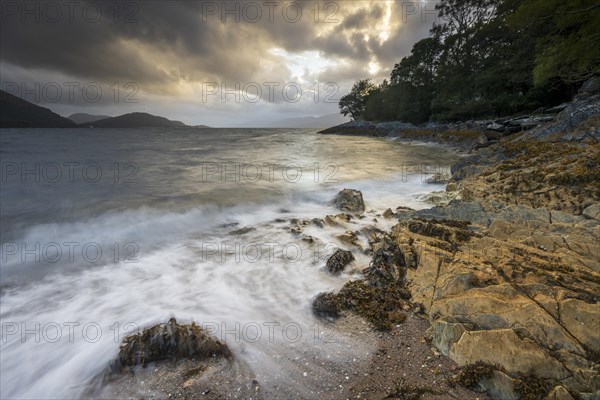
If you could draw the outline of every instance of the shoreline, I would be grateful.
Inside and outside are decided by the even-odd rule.
[[[344,242],[355,251],[366,251],[372,260],[359,279],[350,279],[339,291],[321,294],[312,300],[313,311],[332,329],[361,337],[366,343],[375,340],[377,350],[351,368],[344,364],[328,364],[330,376],[318,385],[317,398],[369,398],[373,397],[450,399],[454,398],[549,399],[597,399],[600,395],[600,294],[600,190],[595,186],[600,179],[599,117],[595,115],[556,136],[550,124],[479,145],[465,146],[472,138],[456,146],[472,153],[451,166],[452,175],[437,206],[414,211],[400,205],[375,217],[353,200],[355,193],[338,205],[341,214],[290,222],[290,230],[304,241],[307,226],[333,224],[348,230]],[[210,364],[206,370],[186,380],[190,366],[184,362],[158,365],[154,372],[142,375],[158,397],[213,398],[300,396],[304,394],[262,384],[261,379],[238,362]],[[104,389],[118,391],[140,377],[126,373]],[[353,232],[354,220],[373,216],[372,228]],[[326,263],[341,271],[352,261],[330,260]],[[393,227],[381,229],[380,218],[393,223]],[[368,248],[361,247],[356,236],[368,241]]]

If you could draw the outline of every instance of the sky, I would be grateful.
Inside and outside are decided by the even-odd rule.
[[[369,78],[377,83],[388,77],[393,65],[409,54],[413,44],[426,37],[436,17],[434,1],[283,1],[271,0],[249,1],[153,1],[81,1],[77,0],[43,1],[0,0],[0,81],[2,89],[65,116],[78,112],[113,116],[135,111],[152,113],[194,125],[203,124],[216,127],[239,126],[250,123],[338,113],[338,99],[348,92],[355,80]]]

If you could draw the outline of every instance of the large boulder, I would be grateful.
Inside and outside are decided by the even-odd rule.
[[[355,213],[359,214],[365,212],[365,206],[361,191],[350,189],[344,189],[339,192],[333,200],[333,204],[339,209],[346,212]]]
[[[114,364],[116,368],[140,366],[145,366],[149,363],[169,359],[202,359],[219,356],[230,358],[231,352],[227,345],[207,335],[199,326],[194,323],[184,325],[178,324],[175,318],[171,318],[166,324],[159,324],[145,329],[141,332],[127,336],[123,341]]]

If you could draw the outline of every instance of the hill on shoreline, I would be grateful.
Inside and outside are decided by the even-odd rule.
[[[84,123],[80,125],[95,127],[93,128],[127,128],[150,127],[187,127],[189,126],[180,121],[176,121],[170,120],[164,117],[156,116],[151,114],[139,112],[134,112],[115,117],[111,117],[94,121],[90,123]]]
[[[135,112],[113,117],[105,115],[95,115],[83,113],[72,114],[67,118],[61,116],[48,109],[25,100],[4,91],[0,90],[0,128],[67,128],[84,127],[107,128],[139,128],[162,127],[191,127],[180,121],[170,120],[164,117],[141,112]],[[211,128],[204,125],[196,125],[197,128]]]
[[[47,108],[41,107],[1,90],[0,91],[0,128],[62,128],[77,127],[76,123],[53,112]]]
[[[97,115],[85,113],[76,113],[66,117],[71,120],[77,124],[82,124],[89,123],[104,119],[111,118],[113,118],[109,115]]]

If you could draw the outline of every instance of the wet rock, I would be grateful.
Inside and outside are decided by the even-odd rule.
[[[346,212],[355,213],[363,213],[365,210],[365,206],[361,191],[350,189],[344,189],[339,192],[333,200],[333,204],[339,209]]]
[[[397,285],[403,288],[407,264],[403,253],[397,243],[388,235],[384,235],[380,241],[373,244],[373,256],[369,266],[363,271],[368,280],[374,285],[380,287],[384,287],[390,285]]]
[[[341,242],[351,246],[358,246],[358,239],[356,235],[353,231],[347,231],[342,234],[337,236],[337,237]]]
[[[453,182],[447,184],[446,189],[447,192],[454,192],[458,191],[458,187],[457,183]]]
[[[302,241],[307,243],[310,244],[314,244],[315,242],[315,238],[309,235],[306,235],[302,237]]]
[[[345,267],[353,261],[354,261],[354,257],[351,252],[346,250],[338,249],[330,256],[326,263],[326,267],[329,272],[333,274],[338,274],[343,271]]]
[[[242,235],[250,232],[255,230],[255,228],[253,227],[246,227],[238,229],[229,232],[230,235]]]
[[[342,226],[352,220],[352,216],[350,214],[344,213],[339,213],[341,214],[331,215],[327,215],[323,220],[325,224],[332,226]]]
[[[311,220],[314,225],[318,227],[323,228],[324,226],[324,221],[322,219],[318,218],[314,218]]]
[[[339,307],[337,297],[334,293],[320,293],[314,300],[312,304],[312,309],[314,314],[319,317],[329,319],[338,319],[340,310]]]
[[[406,299],[408,294],[406,290],[397,285],[391,285],[384,287],[378,287],[367,281],[363,280],[359,280],[346,283],[336,296],[336,298],[339,309],[345,309],[357,314],[369,321],[377,330],[387,330],[391,329],[392,325],[403,322],[405,316],[401,311],[404,299]]]
[[[116,368],[133,367],[138,365],[145,366],[149,363],[169,359],[202,359],[210,357],[231,357],[231,352],[228,346],[209,336],[197,325],[193,322],[189,324],[178,324],[175,318],[171,318],[167,323],[153,326],[145,329],[141,332],[128,336],[124,339],[114,364]]]
[[[324,219],[324,221],[327,225],[331,226],[335,226],[340,225],[339,221],[336,220],[334,216],[327,215]]]
[[[443,184],[448,182],[451,177],[452,176],[448,173],[435,173],[430,177],[426,179],[426,182],[432,184]]]
[[[395,215],[393,211],[389,208],[383,213],[383,217],[389,219],[394,217]]]

